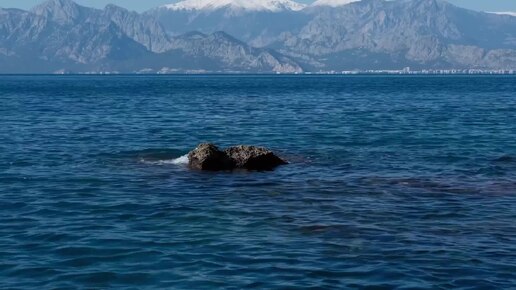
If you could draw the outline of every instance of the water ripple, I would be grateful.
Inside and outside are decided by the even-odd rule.
[[[279,77],[260,76],[138,77],[126,76],[104,77],[4,76],[0,82],[0,122],[0,186],[0,289],[110,289],[238,289],[242,288],[371,289],[511,289],[516,283],[516,126],[516,83],[512,77]],[[216,141],[221,147],[242,143],[268,146],[292,162],[272,172],[207,173],[188,170],[177,161],[199,142]]]

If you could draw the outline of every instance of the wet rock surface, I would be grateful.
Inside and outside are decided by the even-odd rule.
[[[224,150],[220,150],[216,145],[208,143],[203,143],[198,146],[188,154],[189,166],[194,169],[212,171],[218,171],[240,169],[263,171],[272,170],[278,166],[287,164],[287,162],[276,155],[271,151],[266,148],[262,147],[242,145],[230,147]]]
[[[203,143],[198,146],[188,154],[189,166],[195,169],[212,171],[229,170],[234,169],[234,163],[228,156],[225,152],[220,150],[216,145],[207,143]]]
[[[237,146],[226,148],[225,152],[234,163],[236,168],[240,168],[250,170],[271,170],[281,165],[288,164],[283,160],[277,156],[271,151],[265,148],[261,147],[240,145],[241,146]]]

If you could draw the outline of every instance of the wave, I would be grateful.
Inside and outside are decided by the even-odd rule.
[[[154,165],[187,165],[188,163],[188,156],[187,154],[174,159],[158,160],[146,160],[145,158],[141,158],[140,160],[142,163]]]
[[[171,160],[171,163],[177,165],[187,165],[189,161],[188,156],[188,154],[184,155],[178,158]]]
[[[163,148],[157,148],[155,149],[147,149],[131,151],[123,151],[115,153],[109,154],[105,154],[105,158],[111,159],[116,162],[121,162],[124,164],[137,161],[136,162],[145,164],[150,165],[188,165],[188,154],[184,153],[188,151],[183,150]]]

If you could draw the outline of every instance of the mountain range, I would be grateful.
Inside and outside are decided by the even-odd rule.
[[[110,4],[102,10],[80,6],[71,0],[50,0],[28,11],[16,9],[0,9],[0,73],[95,73],[110,72],[133,73],[297,73],[305,71],[329,71],[379,69],[398,69],[408,66],[419,69],[516,69],[516,16],[472,11],[454,6],[443,0],[320,0],[311,5],[305,5],[289,0],[188,0],[160,7],[141,13],[134,12]]]

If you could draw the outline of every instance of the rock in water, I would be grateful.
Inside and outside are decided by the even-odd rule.
[[[192,151],[188,154],[189,164],[190,167],[195,169],[211,171],[230,170],[235,167],[234,163],[228,156],[225,152],[218,149],[214,144],[204,143],[198,146]]]
[[[225,150],[225,153],[232,159],[234,163],[236,168],[240,168],[250,170],[271,170],[281,165],[288,164],[286,162],[277,156],[271,151],[267,149],[262,147],[249,146],[239,145],[241,146],[230,147]]]
[[[287,164],[288,163],[266,148],[253,146],[246,146],[242,145],[238,146],[230,147],[223,151],[220,150],[215,144],[203,143],[188,154],[189,166],[194,169],[213,171],[240,169],[255,170],[271,170],[281,165]]]

